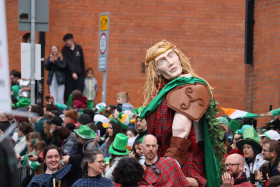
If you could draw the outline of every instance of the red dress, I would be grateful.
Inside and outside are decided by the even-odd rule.
[[[175,113],[175,111],[171,109],[167,106],[167,101],[166,96],[159,106],[151,115],[146,118],[147,122],[148,133],[154,135],[157,139],[159,147],[158,152],[158,157],[163,157],[167,149],[169,148],[172,135],[172,125]],[[198,145],[196,139],[194,128],[194,126],[192,126],[188,139],[192,142],[185,157],[184,165],[182,167],[182,171],[186,177],[191,177],[195,178],[198,182],[200,186],[206,186],[207,181],[206,179],[204,159],[204,149],[203,145]]]

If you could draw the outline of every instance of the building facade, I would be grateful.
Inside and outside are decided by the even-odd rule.
[[[110,23],[108,57],[107,104],[116,104],[116,93],[120,91],[127,91],[131,97],[131,103],[136,107],[142,106],[143,98],[142,91],[145,79],[142,65],[145,60],[145,52],[152,45],[164,39],[171,41],[188,56],[195,71],[215,88],[214,95],[220,106],[241,109],[256,113],[267,112],[270,104],[275,108],[280,106],[280,78],[277,73],[280,66],[279,36],[280,30],[280,23],[279,19],[280,5],[280,0],[255,0],[255,9],[254,42],[253,65],[244,65],[245,27],[245,15],[246,1],[242,0],[230,1],[215,0],[211,1],[199,0],[156,0],[150,1],[134,0],[130,1],[118,0],[81,0],[77,1],[71,0],[50,0],[49,8],[50,22],[49,30],[46,34],[46,57],[48,56],[51,45],[58,44],[62,49],[63,45],[62,36],[67,33],[73,33],[75,42],[83,46],[85,58],[86,67],[92,67],[95,71],[95,76],[99,84],[99,91],[97,95],[97,102],[101,102],[102,94],[102,72],[97,72],[98,62],[98,47],[99,13],[110,12]],[[6,0],[6,7],[9,51],[10,69],[20,69],[20,44],[22,37],[26,32],[18,31],[18,2],[14,0]],[[44,81],[45,95],[48,91],[46,81]]]

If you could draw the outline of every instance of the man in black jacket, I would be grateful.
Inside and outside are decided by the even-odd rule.
[[[85,70],[85,65],[84,60],[83,51],[81,46],[74,43],[73,36],[72,34],[68,33],[63,38],[65,45],[62,50],[63,57],[65,58],[67,66],[66,75],[65,94],[66,100],[67,100],[72,91],[76,89],[81,91],[82,93],[83,91],[84,86]]]
[[[268,176],[271,177],[280,174],[278,170],[279,156],[280,149],[280,145],[278,141],[274,140],[269,140],[265,142],[264,142],[262,151],[262,155],[264,160],[268,160],[269,161],[268,170]]]

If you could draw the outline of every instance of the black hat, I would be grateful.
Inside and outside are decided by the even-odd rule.
[[[69,39],[73,39],[73,34],[69,33],[68,33],[64,35],[63,39],[64,41]]]
[[[91,123],[92,123],[91,117],[87,114],[82,114],[78,117],[77,121],[84,125]]]
[[[260,139],[258,135],[253,127],[249,127],[245,129],[243,133],[243,137],[244,139],[237,141],[236,145],[239,150],[243,150],[243,145],[246,144],[250,145],[254,151],[255,155],[256,155],[262,152],[262,148],[259,143],[260,141]]]
[[[69,130],[73,132],[76,127],[75,124],[71,123],[67,123],[66,126]]]
[[[55,116],[50,122],[51,124],[55,124],[57,126],[62,126],[63,121],[61,117]]]

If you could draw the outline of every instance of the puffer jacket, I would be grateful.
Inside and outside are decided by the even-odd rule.
[[[64,141],[64,143],[62,147],[62,151],[66,153],[71,156],[71,155],[75,155],[77,152],[77,147],[78,141],[76,137],[75,136],[74,132],[72,132]]]
[[[45,69],[49,71],[47,79],[47,84],[51,85],[53,76],[55,74],[57,82],[57,84],[59,84],[60,85],[65,83],[65,75],[66,63],[64,59],[62,60],[61,61],[59,56],[55,62],[56,63],[51,63],[50,61],[50,57],[48,57],[45,64]]]

